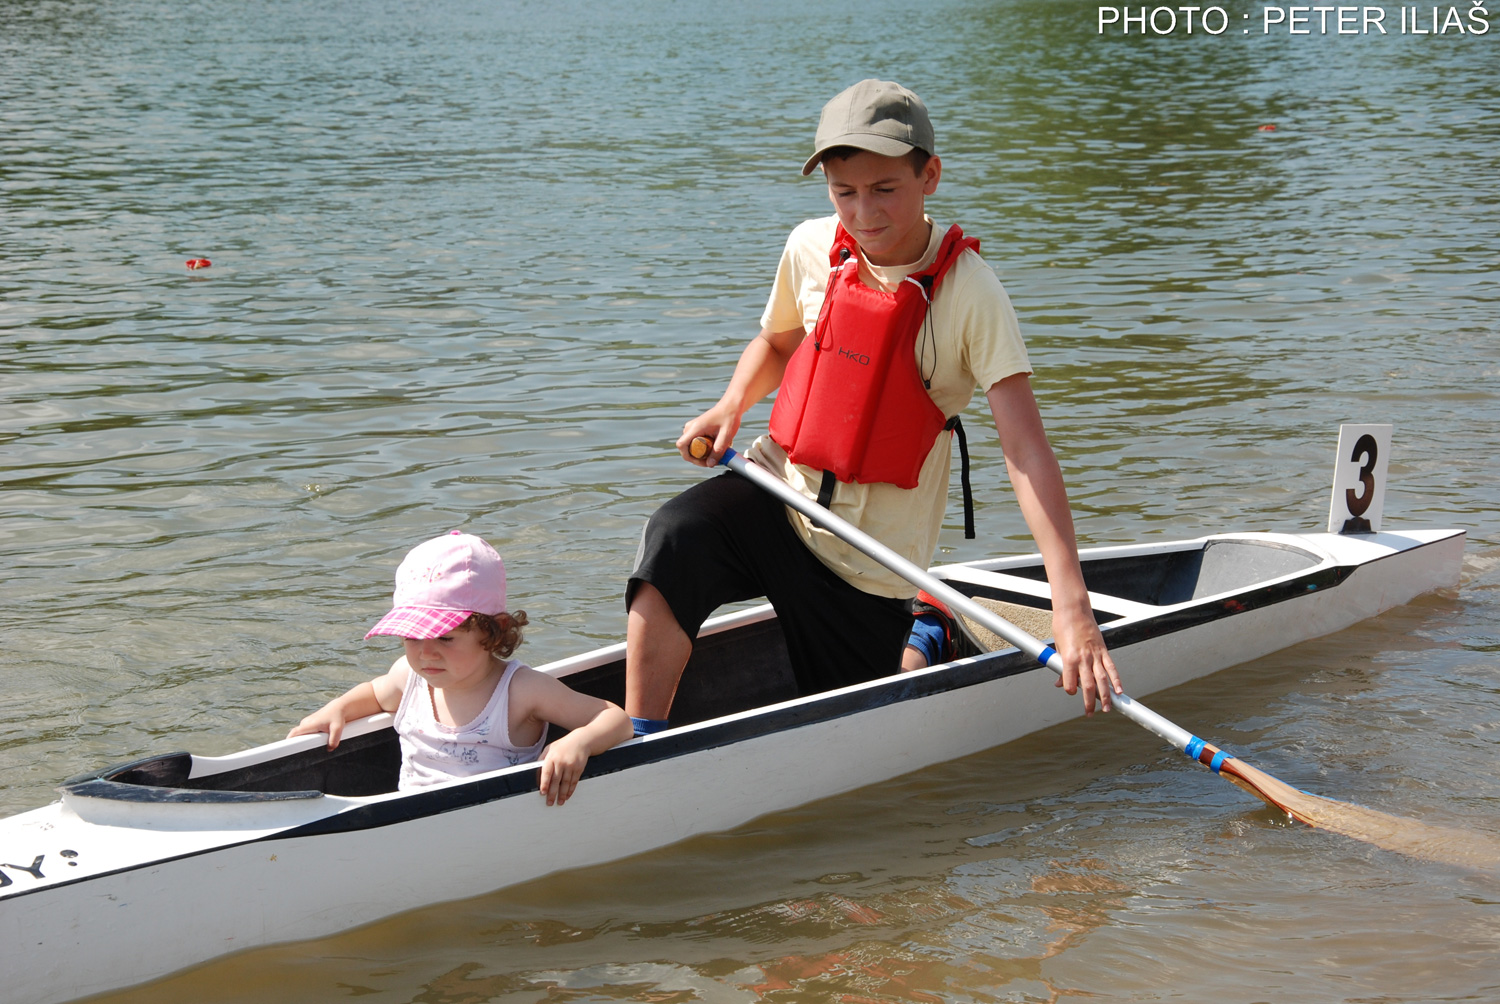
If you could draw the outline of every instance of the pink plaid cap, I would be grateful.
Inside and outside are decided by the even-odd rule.
[[[364,636],[389,635],[422,640],[439,637],[459,627],[472,613],[497,614],[506,610],[506,575],[501,557],[484,539],[455,530],[446,535],[426,541],[411,550],[396,570],[393,608]]]

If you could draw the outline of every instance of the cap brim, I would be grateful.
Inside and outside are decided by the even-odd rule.
[[[888,136],[868,133],[846,133],[821,143],[815,153],[805,162],[802,172],[803,176],[811,174],[822,160],[826,152],[837,147],[852,147],[885,156],[902,156],[918,148],[913,145]]]
[[[453,631],[472,616],[472,611],[425,607],[399,607],[392,610],[367,632],[364,638],[383,635],[415,639],[430,639],[440,637]]]

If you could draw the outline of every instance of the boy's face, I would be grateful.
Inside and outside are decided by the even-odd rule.
[[[862,151],[848,158],[825,160],[822,165],[828,185],[829,195],[842,226],[855,238],[869,263],[880,266],[904,265],[919,261],[927,247],[930,233],[924,218],[924,199],[936,190],[942,168],[937,157],[930,158],[920,173],[916,172],[907,156],[888,156]]]

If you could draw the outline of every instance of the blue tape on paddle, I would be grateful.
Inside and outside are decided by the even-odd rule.
[[[1039,662],[1044,666],[1048,664],[1052,656],[1056,654],[1056,650],[1050,646],[1045,646],[1037,657]]]
[[[1187,744],[1184,748],[1184,753],[1191,759],[1198,759],[1205,745],[1205,741],[1196,736],[1192,736]]]
[[[728,464],[737,454],[733,448],[727,448],[722,456],[720,460],[720,464]]]
[[[1234,758],[1230,754],[1220,751],[1214,755],[1209,765],[1211,770],[1216,773],[1220,772],[1221,765],[1226,761]]]

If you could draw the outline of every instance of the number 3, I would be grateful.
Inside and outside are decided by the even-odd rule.
[[[1378,457],[1377,442],[1373,436],[1366,433],[1357,440],[1349,460],[1355,462],[1359,462],[1363,454],[1365,458],[1358,472],[1362,493],[1358,493],[1352,488],[1346,489],[1346,505],[1351,516],[1360,517],[1365,513],[1374,497],[1375,487],[1375,470]]]

